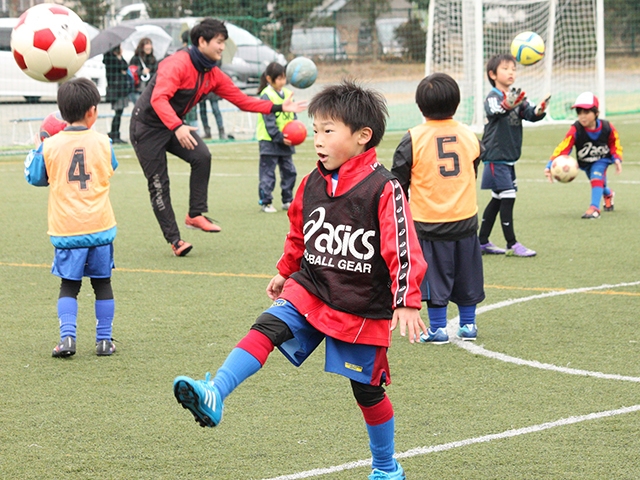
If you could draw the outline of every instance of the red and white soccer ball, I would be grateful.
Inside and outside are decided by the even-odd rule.
[[[568,183],[575,179],[579,171],[579,167],[577,162],[573,157],[566,155],[560,155],[553,160],[550,169],[552,177],[557,181],[563,183]]]
[[[90,42],[86,27],[82,20],[76,13],[64,6],[55,4],[39,4],[30,8],[20,16],[17,24],[13,29],[11,36],[11,48],[15,61],[24,73],[37,80],[47,82],[63,82],[71,77],[82,67],[90,52]]]

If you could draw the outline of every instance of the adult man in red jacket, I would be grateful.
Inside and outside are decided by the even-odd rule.
[[[211,162],[211,154],[202,140],[195,132],[196,128],[183,123],[183,118],[208,93],[213,92],[232,103],[242,110],[266,114],[279,111],[300,113],[307,105],[303,102],[286,101],[281,105],[275,105],[270,101],[251,98],[240,91],[228,76],[218,68],[228,35],[224,22],[207,18],[192,28],[190,35],[192,46],[177,52],[160,63],[157,72],[135,105],[130,126],[130,139],[147,180],[152,206],[165,238],[171,245],[175,256],[184,256],[192,249],[192,245],[182,240],[171,203],[166,153],[170,152],[191,165],[189,209],[185,222],[186,226],[208,232],[220,232],[220,227],[203,215],[208,209],[207,201]]]

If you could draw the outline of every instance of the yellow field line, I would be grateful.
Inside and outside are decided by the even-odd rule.
[[[137,269],[116,267],[116,271],[120,272],[139,273],[153,273],[179,275],[188,275],[222,277],[260,278],[265,279],[271,279],[274,275],[258,274],[228,273],[229,272],[207,272],[185,271],[160,270],[156,269]],[[0,266],[22,267],[33,268],[51,268],[51,265],[43,264],[13,263],[7,262],[0,262]]]
[[[271,279],[274,275],[260,274],[232,273],[228,272],[213,272],[181,271],[152,269],[130,268],[125,268],[119,267],[115,270],[119,272],[138,273],[169,274],[170,275],[189,275],[219,277],[252,278],[265,279]],[[496,285],[484,285],[488,289],[494,289],[518,291],[560,291],[567,290],[564,288],[527,287]],[[0,262],[0,266],[32,268],[50,268],[51,264],[34,264],[22,263]],[[599,295],[615,295],[640,296],[640,293],[634,292],[623,292],[608,290],[606,291],[589,291],[584,293]]]

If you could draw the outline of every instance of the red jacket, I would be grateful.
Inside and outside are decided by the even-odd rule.
[[[187,50],[180,50],[159,63],[157,73],[143,93],[143,97],[150,95],[150,101],[137,103],[141,108],[138,119],[148,125],[155,127],[163,125],[173,131],[183,124],[182,117],[198,104],[201,99],[209,93],[213,92],[237,106],[240,110],[266,114],[271,113],[273,102],[249,97],[236,87],[231,79],[217,67],[205,73],[199,72],[194,66]]]
[[[327,335],[345,342],[389,347],[391,339],[390,324],[391,320],[373,320],[331,309],[293,280],[289,278],[280,297],[290,301],[307,319],[315,328]],[[378,214],[380,230],[381,255],[387,264],[392,282],[391,289],[394,299],[394,308],[401,307],[421,308],[421,298],[420,285],[426,272],[427,266],[422,253],[406,199],[404,198],[406,217],[404,224],[409,230],[409,243],[408,248],[411,267],[409,271],[408,288],[403,292],[398,291],[399,252],[402,247],[397,240],[398,225],[395,212],[392,185],[389,181],[384,188],[379,203]],[[277,265],[278,272],[286,278],[298,270],[305,250],[303,228],[305,220],[302,216],[304,191],[308,175],[302,181],[288,212],[290,228],[285,241],[284,252]],[[348,191],[371,173],[373,165],[378,164],[375,149],[371,149],[353,158],[340,167],[338,183],[335,195],[340,195]],[[327,185],[327,192],[331,194],[331,173],[323,174]]]

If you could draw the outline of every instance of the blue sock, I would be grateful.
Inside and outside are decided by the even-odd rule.
[[[476,317],[476,305],[462,306],[458,305],[460,320],[460,325],[461,327],[468,324],[474,324]]]
[[[605,185],[603,189],[603,194],[604,196],[608,196],[611,195],[611,189]]]
[[[396,464],[393,457],[394,451],[394,416],[385,423],[373,426],[367,424],[367,429],[370,441],[370,448],[372,455],[372,468],[376,468],[385,472],[392,472],[396,470]]]
[[[262,366],[258,360],[252,355],[246,351],[240,348],[234,348],[230,353],[222,366],[218,369],[214,378],[214,383],[218,390],[223,400],[241,383],[259,370]]]
[[[430,327],[433,332],[438,328],[446,328],[447,320],[447,306],[443,307],[428,307],[428,314],[430,323]]]
[[[60,340],[70,335],[75,341],[76,337],[77,317],[78,308],[77,299],[70,297],[59,297],[57,304],[57,310],[60,328]]]
[[[113,298],[108,300],[95,300],[95,313],[97,321],[96,330],[96,342],[103,340],[111,340],[112,336],[112,329],[115,307],[115,302]]]
[[[599,209],[600,207],[600,201],[602,197],[603,191],[603,187],[596,187],[592,186],[591,205]]]

